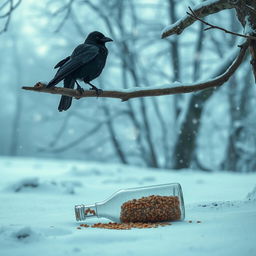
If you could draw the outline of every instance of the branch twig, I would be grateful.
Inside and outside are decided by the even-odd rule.
[[[72,12],[72,5],[74,1],[75,0],[70,0],[67,4],[58,9],[53,15],[55,16],[62,12],[66,11],[66,12],[63,18],[58,26],[55,30],[54,32],[56,33],[59,32],[69,17]]]
[[[132,91],[131,90],[115,91],[103,91],[99,97],[110,98],[116,98],[126,101],[133,98],[153,96],[159,96],[175,94],[195,92],[209,88],[223,85],[233,74],[235,72],[242,62],[248,47],[249,43],[247,40],[243,45],[241,45],[240,53],[226,72],[216,78],[209,81],[190,85],[183,85],[175,87],[168,86],[164,88],[138,89],[137,88]],[[85,97],[97,97],[96,92],[92,90],[88,90],[81,94],[76,90],[73,89],[56,87],[46,88],[44,84],[39,82],[33,87],[22,87],[22,89],[27,90],[47,93],[63,95],[74,97],[78,99]]]
[[[254,8],[247,4],[245,4],[245,8],[246,6],[252,13],[256,14],[256,10]]]
[[[191,13],[187,12],[186,11],[187,15],[188,15],[208,26],[208,27],[203,30],[207,31],[206,30],[214,29],[218,29],[225,32],[226,33],[241,37],[253,40],[256,40],[256,37],[248,35],[244,35],[239,33],[233,32],[218,26],[214,25],[211,24],[205,21],[198,17],[194,11],[193,11],[191,7],[187,8],[189,9]]]
[[[235,4],[228,0],[220,0],[216,1],[206,1],[199,5],[195,6],[194,11],[198,17],[203,18],[208,15],[216,13],[225,9],[231,9],[235,7]],[[162,38],[166,38],[167,37],[174,34],[181,34],[185,28],[186,28],[191,25],[195,22],[195,19],[188,15],[185,15],[185,16],[172,25],[166,28],[162,33]]]
[[[20,4],[22,0],[18,0],[15,4],[13,0],[9,0],[7,1],[0,7],[0,11],[5,9],[4,8],[8,5],[6,4],[9,4],[9,8],[7,12],[1,15],[0,14],[0,19],[6,18],[6,19],[3,29],[0,30],[0,34],[1,34],[7,31],[9,25],[11,20],[12,13]]]

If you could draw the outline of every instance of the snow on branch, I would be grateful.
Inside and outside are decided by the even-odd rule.
[[[243,0],[208,0],[196,6],[193,10],[189,8],[190,12],[189,12],[182,18],[175,23],[165,28],[162,32],[162,38],[165,38],[174,34],[179,34],[183,32],[183,30],[198,20],[208,26],[205,30],[214,29],[218,29],[227,33],[237,36],[250,39],[249,46],[251,57],[251,63],[254,76],[256,82],[256,14],[256,0],[251,1]],[[236,11],[237,17],[241,24],[244,28],[244,34],[237,33],[230,31],[218,26],[213,25],[201,19],[211,14],[216,13],[225,9],[232,9],[233,7]]]
[[[235,8],[235,4],[239,1],[231,0],[208,0],[196,6],[195,6],[194,10],[193,10],[197,17],[202,18],[211,14],[216,13],[225,9],[230,9]],[[171,25],[166,27],[162,32],[162,38],[165,38],[171,35],[176,34],[181,34],[185,28],[186,28],[192,24],[196,21],[195,18],[190,15],[187,14],[182,18],[175,23]]]
[[[126,101],[133,98],[156,96],[170,95],[174,94],[195,92],[209,88],[223,85],[235,72],[242,62],[249,45],[249,39],[244,44],[240,45],[240,51],[237,57],[228,69],[221,75],[215,78],[208,81],[191,84],[178,84],[180,85],[175,87],[167,86],[160,87],[140,88],[136,88],[117,91],[113,91],[105,90],[99,95],[93,90],[86,90],[81,94],[76,90],[67,88],[57,87],[46,88],[45,84],[39,82],[33,87],[22,87],[22,89],[27,90],[55,94],[64,95],[74,97],[78,99],[86,97],[94,97],[115,98],[123,100],[121,101]]]

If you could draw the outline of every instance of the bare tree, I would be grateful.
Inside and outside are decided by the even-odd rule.
[[[22,94],[19,93],[18,89],[17,87],[17,91],[15,108],[12,128],[11,139],[10,154],[14,156],[17,155],[18,151],[19,144],[20,126],[22,114],[23,106]],[[12,39],[13,43],[13,59],[14,61],[13,66],[15,70],[16,74],[16,79],[17,85],[22,82],[22,67],[20,62],[19,45],[17,40],[13,35]]]
[[[4,0],[0,5],[0,19],[2,24],[3,24],[1,28],[0,29],[0,34],[2,34],[8,30],[14,10],[20,5],[22,0]],[[10,153],[11,155],[15,155],[17,154],[19,139],[19,134],[18,130],[19,130],[22,107],[22,99],[21,94],[17,94],[16,107],[15,112],[12,129],[11,138]],[[13,60],[15,60],[14,64],[15,72],[16,70],[17,84],[18,84],[22,81],[21,78],[22,74],[21,73],[21,68],[19,59],[18,54],[18,47],[17,43],[13,37],[12,40],[14,45],[14,49],[13,53],[14,57]]]
[[[255,2],[253,7],[246,2],[246,1],[216,1],[212,3],[206,1],[204,5],[194,9],[194,12],[190,7],[190,12],[187,12],[187,16],[185,16],[175,25],[170,27],[163,33],[163,37],[174,33],[179,34],[183,29],[192,24],[195,20],[199,20],[204,24],[208,26],[205,30],[214,29],[219,29],[227,33],[243,37],[251,37],[250,46],[252,58],[251,63],[255,74],[255,43],[253,29],[255,26]],[[202,108],[204,104],[212,94],[214,90],[210,90],[205,96],[203,92],[192,97],[188,110],[189,109],[186,117],[174,151],[174,157],[175,161],[174,168],[186,168],[190,166],[196,146],[195,142],[199,126],[199,122],[202,111]],[[199,18],[227,8],[236,8],[237,14],[240,21],[243,26],[249,26],[249,35],[245,35],[230,31],[218,26],[215,26]],[[237,154],[235,150],[233,137],[231,135],[229,144],[230,162],[235,163],[237,158]],[[196,163],[202,168],[202,166],[196,159]],[[229,166],[235,170],[235,166]],[[234,111],[232,111],[231,116],[233,116]],[[231,80],[235,81],[235,77]],[[245,6],[241,3],[244,2]]]

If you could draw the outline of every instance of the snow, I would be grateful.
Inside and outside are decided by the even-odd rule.
[[[180,82],[176,81],[174,83],[173,81],[170,87],[170,84],[166,84],[153,86],[147,87],[136,87],[125,89],[120,89],[117,91],[128,93],[136,92],[140,91],[149,90],[168,89],[173,88],[171,87],[182,86],[186,86],[195,85],[191,83],[181,84]]]
[[[256,247],[255,243],[256,235],[256,173],[245,174],[226,172],[219,172],[209,173],[192,170],[186,170],[176,171],[140,168],[133,166],[65,160],[58,160],[0,157],[0,166],[1,174],[0,187],[1,191],[0,198],[1,205],[0,212],[0,254],[4,256],[13,255],[17,256],[44,255],[139,255],[231,255],[256,255]],[[74,204],[89,204],[104,200],[116,191],[124,188],[175,182],[180,183],[183,189],[186,212],[186,219],[182,222],[176,222],[169,226],[151,229],[113,230],[96,229],[90,228],[78,230],[74,215]],[[89,224],[107,220],[97,219],[90,219]],[[197,219],[202,223],[196,223]],[[187,222],[192,219],[192,223]]]
[[[253,28],[248,15],[245,17],[245,21],[244,34],[247,35],[252,35],[254,32],[255,34],[255,32]]]
[[[174,23],[165,27],[161,32],[161,36],[162,35],[169,31],[170,30],[172,30],[177,27],[182,23],[188,18],[188,15],[183,16],[181,19],[178,20]]]

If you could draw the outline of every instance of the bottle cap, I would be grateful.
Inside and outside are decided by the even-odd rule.
[[[84,205],[75,205],[75,212],[76,220],[79,221],[86,219],[85,213],[85,209]]]
[[[75,208],[75,212],[76,220],[79,221],[87,219],[85,218],[95,217],[96,215],[96,205],[85,205],[81,204],[83,205],[76,205]]]

